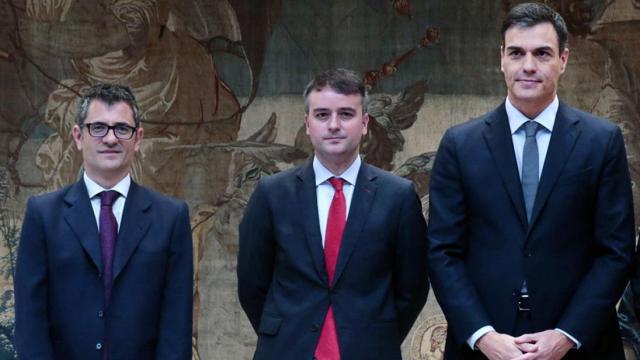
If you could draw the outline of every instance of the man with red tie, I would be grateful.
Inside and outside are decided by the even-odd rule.
[[[77,125],[73,126],[72,134],[78,149],[82,152],[84,171],[79,181],[58,191],[30,198],[27,204],[19,247],[15,280],[15,343],[19,359],[111,360],[122,359],[191,359],[192,301],[192,245],[188,209],[185,203],[154,192],[135,183],[130,176],[132,162],[143,138],[139,109],[130,88],[118,85],[97,84],[81,98]]]
[[[316,76],[304,90],[306,131],[314,148],[314,158],[307,163],[261,180],[251,198],[240,226],[240,245],[237,269],[239,300],[259,338],[254,359],[315,359],[320,360],[401,359],[400,346],[424,304],[429,288],[426,265],[426,228],[419,199],[411,182],[362,162],[358,152],[362,135],[367,135],[366,91],[360,77],[351,70],[338,69],[324,72]]]

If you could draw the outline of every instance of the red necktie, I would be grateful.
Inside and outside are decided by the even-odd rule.
[[[328,179],[335,191],[330,207],[328,215],[324,249],[325,255],[325,264],[329,279],[329,287],[333,285],[334,274],[346,221],[346,203],[343,191],[344,180],[339,178],[335,178]],[[326,315],[314,356],[318,360],[339,360],[340,356],[337,335],[332,306],[330,306]]]

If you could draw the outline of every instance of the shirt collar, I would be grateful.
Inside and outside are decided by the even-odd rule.
[[[348,184],[355,185],[357,177],[361,164],[361,159],[359,155],[358,155],[351,165],[341,174],[337,176],[330,171],[314,156],[313,165],[315,176],[315,182],[316,186],[320,185],[329,179],[335,176],[344,179]]]
[[[110,189],[106,189],[101,186],[94,181],[84,172],[83,177],[88,193],[90,200],[96,196],[103,191],[110,190],[114,190],[118,192],[123,198],[126,198],[131,184],[131,178],[129,174],[128,174],[113,187]]]
[[[520,129],[525,122],[532,120],[537,122],[550,132],[552,132],[559,106],[559,101],[557,95],[552,102],[534,119],[529,119],[516,108],[512,104],[507,97],[505,102],[505,106],[508,118],[511,134],[513,134]]]

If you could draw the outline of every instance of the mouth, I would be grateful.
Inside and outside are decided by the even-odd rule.
[[[101,150],[97,152],[100,154],[110,155],[115,154],[119,154],[122,152],[118,150],[113,150],[109,149],[107,150]]]
[[[527,84],[534,84],[543,82],[541,80],[533,79],[516,79],[516,82]]]

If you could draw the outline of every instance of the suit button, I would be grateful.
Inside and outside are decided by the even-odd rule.
[[[311,327],[312,332],[317,332],[319,330],[319,326],[317,324],[313,324]]]
[[[96,343],[96,350],[100,350],[102,349],[102,345],[101,342],[97,342],[99,343]]]
[[[99,310],[98,313],[98,317],[102,318],[104,315],[103,311],[101,310]]]

